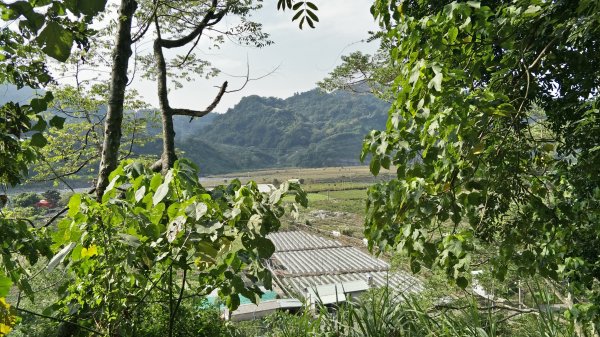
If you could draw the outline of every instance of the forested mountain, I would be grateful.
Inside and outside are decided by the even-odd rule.
[[[178,139],[176,146],[189,158],[198,163],[203,173],[217,173],[231,171],[272,167],[314,167],[358,164],[363,137],[371,130],[385,127],[388,105],[370,95],[356,95],[345,92],[337,92],[328,94],[316,89],[284,99],[253,96],[245,97],[235,106],[223,114],[211,114],[208,119],[199,124],[197,120],[188,125],[189,118],[175,122]]]
[[[249,96],[244,98],[235,106],[223,114],[211,113],[201,118],[191,119],[185,116],[175,116],[176,144],[179,151],[199,165],[202,173],[221,173],[234,171],[276,167],[319,167],[357,164],[364,136],[371,130],[384,128],[387,116],[388,104],[368,94],[356,94],[340,91],[331,94],[315,89],[284,99],[271,97]],[[0,101],[12,101],[25,102],[35,95],[35,91],[27,87],[17,91],[15,86],[3,85],[0,94]],[[160,157],[162,145],[159,140],[141,147],[134,146],[134,153]],[[148,123],[148,134],[160,134],[162,130],[160,124]],[[148,109],[135,112],[140,118],[150,113]],[[96,168],[97,164],[94,160],[89,168]],[[73,119],[68,115],[67,124]],[[86,175],[87,169],[79,172]]]

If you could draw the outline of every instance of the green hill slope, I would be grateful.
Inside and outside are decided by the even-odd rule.
[[[344,92],[326,94],[316,89],[284,99],[253,96],[245,97],[233,108],[228,110],[225,114],[217,115],[197,132],[189,132],[176,143],[177,147],[184,152],[185,156],[197,162],[204,173],[218,173],[242,170],[277,167],[313,167],[347,165],[357,165],[363,137],[371,130],[384,128],[387,117],[388,105],[370,95],[355,95]]]

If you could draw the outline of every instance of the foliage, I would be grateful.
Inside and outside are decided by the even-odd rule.
[[[274,246],[265,236],[280,227],[279,218],[283,215],[282,196],[295,193],[297,202],[306,205],[306,197],[297,182],[291,181],[285,183],[270,195],[260,193],[255,182],[243,185],[235,179],[227,186],[220,186],[208,191],[198,183],[196,166],[186,160],[179,160],[165,176],[151,173],[139,163],[123,162],[110,176],[111,182],[100,202],[86,194],[76,194],[70,199],[68,216],[58,223],[58,230],[53,236],[56,253],[49,263],[48,269],[52,269],[64,261],[75,279],[65,284],[61,309],[67,315],[79,311],[79,319],[88,320],[106,331],[130,331],[136,312],[146,305],[150,295],[160,293],[168,289],[171,322],[177,310],[176,295],[183,294],[188,276],[198,281],[191,290],[198,295],[207,294],[216,288],[229,307],[236,308],[239,304],[238,293],[256,301],[260,292],[256,282],[261,282],[267,288],[271,288],[271,275],[259,262],[273,254]],[[183,273],[182,280],[178,282],[179,274]]]
[[[104,136],[104,123],[109,92],[107,84],[101,83],[88,86],[81,85],[77,87],[71,86],[52,87],[54,98],[50,105],[57,116],[61,116],[65,121],[63,128],[59,130],[52,130],[46,135],[47,145],[39,151],[44,163],[43,168],[37,170],[31,180],[37,181],[77,179],[91,181],[94,177],[95,168],[98,164],[101,153]],[[148,105],[141,100],[138,93],[133,89],[126,93],[124,104],[125,113],[123,118],[120,157],[125,158],[135,155],[134,148],[139,148],[158,138],[158,134],[149,134],[149,130],[158,120],[154,111],[148,109]]]
[[[175,319],[175,327],[173,332],[173,336],[178,337],[190,336],[205,337],[227,337],[231,336],[231,330],[224,320],[220,317],[221,313],[218,307],[209,306],[197,300],[187,300],[182,303]],[[169,323],[169,316],[168,307],[160,302],[147,305],[140,312],[140,320],[137,324],[136,334],[140,336],[151,337],[162,337],[168,335]]]
[[[60,200],[61,196],[59,191],[55,190],[47,190],[46,192],[42,193],[42,195],[44,199],[49,201],[53,204],[55,204]]]
[[[4,336],[11,332],[13,327],[16,323],[16,315],[12,312],[10,304],[8,304],[3,296],[0,296],[0,336]],[[0,282],[2,282],[1,278]]]
[[[25,219],[13,219],[2,216],[0,219],[0,238],[2,238],[0,245],[0,297],[5,297],[8,293],[13,284],[25,293],[28,297],[33,298],[34,294],[27,277],[30,272],[30,266],[34,264],[41,258],[51,256],[50,241],[46,233],[45,229],[30,228],[30,222]]]
[[[430,305],[417,296],[405,296],[385,287],[378,290],[373,290],[337,306],[328,308],[317,302],[315,312],[308,310],[301,312],[297,315],[279,312],[267,317],[262,324],[261,335],[277,337],[320,336],[373,337],[396,336],[435,336],[439,337],[472,336],[488,337],[503,336],[521,336],[525,337],[544,336],[568,337],[573,335],[573,326],[564,321],[559,313],[544,309],[540,313],[506,311],[491,304],[478,303],[473,297],[455,299],[451,304]],[[240,324],[238,328],[243,336],[246,327]],[[261,330],[252,326],[248,329],[252,331]],[[540,304],[547,303],[540,297]],[[513,317],[511,322],[506,319]]]
[[[312,28],[315,29],[315,22],[319,22],[318,17],[315,12],[318,11],[318,7],[312,2],[308,1],[279,0],[278,0],[277,9],[284,11],[288,9],[295,11],[292,21],[298,20],[299,28],[302,29],[305,22]]]
[[[265,321],[266,331],[266,336],[295,337],[306,337],[318,335],[320,329],[321,319],[324,318],[320,315],[315,318],[309,309],[305,309],[300,315],[289,314],[284,312],[279,312],[267,317]]]
[[[45,63],[45,55],[64,62],[69,56],[74,43],[84,48],[88,45],[88,37],[93,33],[87,26],[95,16],[104,9],[105,1],[85,2],[37,1],[0,2],[4,21],[15,22],[19,29],[5,25],[0,31],[0,44],[4,47],[0,56],[0,82],[14,83],[19,89],[25,86],[37,88],[47,85],[51,79]],[[48,122],[41,117],[40,113],[46,110],[48,102],[52,99],[52,94],[48,92],[42,97],[34,98],[28,105],[10,102],[1,107],[0,120],[0,183],[16,185],[27,175],[27,166],[36,160],[38,148],[45,146],[47,142],[42,133],[48,125],[60,128],[63,120],[55,116]],[[22,142],[24,133],[33,131],[27,141]]]
[[[29,207],[33,206],[39,201],[43,198],[38,194],[34,192],[23,192],[25,193],[21,193],[13,198],[12,197],[11,203],[18,207]]]
[[[46,129],[48,122],[42,118],[40,113],[46,110],[48,101],[52,99],[52,95],[49,92],[43,97],[32,99],[29,104],[22,104],[9,102],[0,107],[0,161],[2,169],[0,171],[0,183],[5,184],[15,185],[22,182],[23,177],[27,176],[28,172],[28,166],[37,159],[39,148],[43,147],[48,143],[42,132]],[[60,117],[55,117],[49,121],[51,126],[61,127],[63,121]],[[30,133],[29,139],[23,139],[26,133]]]
[[[343,90],[358,93],[371,92],[380,98],[386,101],[392,101],[394,96],[391,86],[397,75],[397,68],[391,63],[388,55],[383,46],[375,55],[368,55],[358,51],[341,57],[342,64],[336,67],[328,76],[328,77],[317,83],[320,88],[328,92],[332,92],[338,90]]]
[[[442,268],[460,287],[466,287],[475,248],[480,247],[496,278],[503,279],[510,261],[521,275],[537,275],[569,282],[567,292],[582,296],[571,313],[576,320],[598,319],[600,297],[597,291],[600,274],[598,223],[600,219],[600,164],[598,116],[599,59],[597,49],[600,35],[597,1],[538,1],[434,2],[421,0],[400,2],[377,0],[371,9],[384,31],[383,42],[398,73],[391,90],[396,93],[385,131],[372,131],[365,140],[362,156],[371,155],[370,168],[375,176],[381,168],[397,167],[397,179],[370,188],[365,232],[372,248],[398,251],[410,257],[412,270],[417,272],[422,265]]]

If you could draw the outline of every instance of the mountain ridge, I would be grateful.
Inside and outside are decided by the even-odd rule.
[[[239,103],[222,114],[214,114],[212,121],[204,125],[197,134],[191,132],[177,141],[176,146],[189,158],[195,161],[205,173],[223,173],[241,170],[283,167],[313,167],[358,165],[363,138],[371,129],[380,129],[385,127],[389,105],[371,95],[343,92],[325,93],[316,88],[287,98],[263,97],[255,95],[242,98]]]

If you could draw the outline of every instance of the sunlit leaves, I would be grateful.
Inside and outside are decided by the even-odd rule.
[[[270,284],[270,275],[259,262],[273,254],[274,246],[265,236],[280,227],[279,219],[283,214],[283,196],[294,194],[299,202],[306,205],[306,196],[297,181],[284,182],[272,195],[261,193],[254,182],[243,184],[236,180],[225,186],[218,186],[209,192],[198,181],[197,167],[188,160],[180,159],[165,176],[151,172],[136,163],[126,161],[110,174],[111,184],[100,202],[85,194],[77,194],[70,200],[68,217],[59,223],[59,230],[54,237],[57,252],[52,261],[53,266],[64,260],[77,279],[67,293],[103,311],[103,315],[110,315],[109,308],[132,305],[128,300],[156,290],[151,284],[156,283],[163,289],[168,287],[164,273],[171,268],[175,270],[194,269],[200,283],[194,292],[204,293],[218,287],[230,305],[236,305],[237,293],[250,295],[260,290],[252,283],[261,281],[266,285]],[[114,280],[120,285],[111,292],[96,285],[93,292],[83,291],[82,286],[92,277],[97,284],[104,284],[102,280]],[[132,284],[127,275],[133,275],[136,281]]]
[[[5,297],[7,296],[12,285],[12,283],[11,279],[2,274],[0,274],[0,297]]]
[[[45,27],[37,37],[37,41],[42,48],[43,52],[59,61],[64,62],[67,60],[70,55],[72,45],[74,40],[72,32],[59,25],[58,23],[52,22]]]
[[[66,255],[70,253],[76,245],[75,243],[71,243],[64,247],[51,258],[47,266],[47,270],[50,272],[55,269],[58,265],[60,263],[65,259]]]
[[[374,131],[365,138],[361,160],[370,159],[370,171],[375,175],[388,164],[396,169],[397,179],[369,188],[365,231],[372,247],[397,251],[409,257],[412,269],[418,272],[420,264],[440,268],[460,287],[466,287],[470,278],[468,271],[475,257],[486,261],[490,274],[503,280],[510,265],[521,275],[540,275],[547,278],[568,280],[569,288],[589,300],[599,297],[586,291],[600,279],[598,228],[600,199],[594,191],[599,191],[600,159],[596,151],[599,138],[597,113],[600,60],[593,51],[600,38],[593,16],[600,9],[597,3],[537,2],[522,1],[481,3],[476,1],[443,3],[428,1],[401,2],[377,0],[371,9],[384,31],[382,46],[387,50],[390,63],[394,64],[393,81],[381,82],[382,86],[391,84],[393,99],[385,132]]]
[[[17,324],[17,318],[15,314],[11,308],[11,305],[6,302],[5,296],[0,295],[0,337],[7,336],[11,332],[13,327]],[[0,280],[1,283],[1,277]]]
[[[34,264],[42,257],[50,258],[52,254],[50,250],[50,244],[44,228],[37,229],[31,228],[30,223],[22,219],[12,219],[4,214],[0,218],[0,238],[2,238],[2,248],[0,252],[0,296],[6,295],[11,286],[15,286],[23,291],[28,296],[34,295],[25,275],[29,274],[28,264]]]

